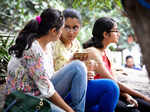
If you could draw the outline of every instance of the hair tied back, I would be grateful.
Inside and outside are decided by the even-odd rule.
[[[36,16],[36,22],[37,20],[40,25],[41,22],[42,21],[40,16]]]

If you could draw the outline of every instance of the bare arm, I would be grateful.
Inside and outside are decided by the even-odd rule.
[[[103,60],[102,59],[102,55],[101,54],[97,49],[93,48],[90,48],[86,49],[86,52],[88,52],[88,60],[95,60],[97,62],[97,66],[95,70],[96,73],[101,74],[101,77],[104,78],[108,78],[116,81],[116,80],[110,73],[105,66]]]
[[[136,107],[138,107],[138,103],[133,97],[126,93],[120,92],[120,95],[124,97],[125,98],[127,102]]]
[[[150,98],[144,95],[137,91],[135,91],[135,90],[130,88],[125,85],[121,84],[123,83],[118,82],[119,88],[120,86],[120,91],[126,93],[127,93],[132,96],[138,97],[145,100],[146,102],[147,100],[150,104]]]
[[[96,69],[96,73],[102,74],[101,75],[102,78],[106,78],[114,80],[117,82],[120,88],[120,90],[121,92],[129,94],[129,95],[138,97],[150,102],[150,98],[149,98],[138,92],[130,88],[116,80],[117,79],[113,76],[111,74],[107,69],[104,64],[103,59],[102,61],[102,56],[100,51],[94,48],[90,48],[86,50],[88,53],[89,59],[94,59],[98,64],[97,68]]]
[[[49,98],[49,100],[53,103],[67,112],[76,112],[66,103],[65,102],[56,91],[54,94],[54,95]]]
[[[41,65],[44,65],[44,59],[40,54],[39,50],[35,47],[36,48],[33,48],[29,50],[24,53],[24,57],[22,58],[21,63],[24,67],[25,69],[26,67],[29,71],[28,74],[32,80],[33,81],[34,81],[36,86],[39,90],[43,97],[47,98],[59,107],[63,109],[68,112],[74,112],[69,105],[67,105],[64,101],[55,90],[55,89],[50,79],[49,78],[51,72],[46,72],[47,68],[46,70],[45,65],[44,67]]]

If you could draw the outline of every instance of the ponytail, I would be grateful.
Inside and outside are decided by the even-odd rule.
[[[92,47],[94,43],[93,38],[92,40],[93,36],[91,39],[84,43],[83,44],[83,48],[85,49],[89,47]]]
[[[33,41],[37,38],[38,38],[38,32],[39,26],[38,21],[34,20],[32,20],[22,29],[24,30],[21,30],[15,42],[15,43],[16,44],[9,48],[9,51],[8,51],[11,56],[13,54],[18,58],[22,57],[23,53],[23,51],[29,49],[32,45]]]
[[[18,58],[22,57],[23,53],[24,50],[28,50],[32,45],[33,41],[43,36],[48,34],[50,29],[55,28],[56,28],[57,31],[63,26],[64,22],[64,18],[61,12],[58,10],[51,8],[50,8],[43,10],[43,11],[40,16],[37,16],[36,19],[34,19],[30,21],[29,22],[23,29],[19,34],[15,42],[15,46],[14,44],[13,46],[9,48],[9,54],[13,54]]]
[[[99,48],[103,48],[103,45],[101,40],[99,40],[103,38],[92,37],[92,38],[87,41],[88,42],[83,43],[83,48],[85,49],[91,47]]]
[[[104,38],[103,33],[106,32],[110,32],[110,30],[114,27],[115,23],[114,25],[115,21],[111,18],[107,17],[103,17],[98,19],[97,19],[95,23],[94,22],[94,26],[92,32],[93,37],[85,43],[83,44],[83,48],[93,47],[98,48],[103,48],[104,47],[103,43],[102,43]]]

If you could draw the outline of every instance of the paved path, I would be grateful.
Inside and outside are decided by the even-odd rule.
[[[125,69],[127,68],[124,69],[128,75],[127,76],[125,75],[117,75],[118,80],[119,80],[123,83],[136,90],[150,97],[150,79],[148,77],[147,73],[143,71],[139,71],[130,69]]]

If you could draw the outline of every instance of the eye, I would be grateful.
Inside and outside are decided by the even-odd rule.
[[[65,26],[64,28],[66,29],[70,29],[70,26],[66,25]]]
[[[78,30],[79,28],[77,25],[73,27],[74,30]]]

